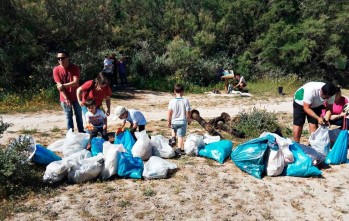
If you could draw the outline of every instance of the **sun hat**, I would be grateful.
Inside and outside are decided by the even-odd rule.
[[[116,116],[118,118],[128,110],[123,106],[118,106],[114,109],[114,113]]]

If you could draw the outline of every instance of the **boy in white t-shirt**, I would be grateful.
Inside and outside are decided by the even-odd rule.
[[[184,150],[184,138],[186,133],[187,125],[188,124],[189,126],[191,122],[190,115],[190,106],[189,101],[185,98],[183,97],[184,91],[184,86],[180,84],[176,84],[174,88],[175,98],[170,100],[168,107],[168,112],[167,116],[168,126],[170,128],[172,128],[172,145],[174,145],[176,140],[176,136],[178,136],[178,146],[177,153],[180,155],[185,153]]]
[[[122,129],[126,124],[126,122],[130,122],[130,127],[131,133],[133,133],[138,129],[139,132],[145,130],[145,125],[146,127],[147,122],[143,114],[139,110],[129,109],[127,110],[125,107],[121,106],[117,106],[114,110],[114,115],[115,113],[116,117],[124,121],[123,122]]]
[[[90,134],[90,138],[89,143],[90,144],[91,141],[93,137],[97,137],[98,133],[99,132],[103,137],[106,135],[107,129],[107,118],[104,112],[96,107],[95,102],[93,99],[87,99],[85,102],[85,106],[87,107],[88,111],[85,116],[86,116],[86,121],[87,125],[86,128],[86,132]],[[88,150],[90,146],[89,144],[88,146]]]

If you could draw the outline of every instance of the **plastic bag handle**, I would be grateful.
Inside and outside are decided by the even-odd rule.
[[[347,121],[346,116],[343,116],[343,125],[342,130],[347,130]]]

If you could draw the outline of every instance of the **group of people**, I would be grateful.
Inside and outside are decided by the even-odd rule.
[[[127,64],[126,56],[123,56],[119,59],[116,58],[116,53],[111,53],[113,54],[107,55],[105,57],[103,63],[103,72],[106,73],[109,79],[112,86],[116,87],[117,83],[117,74],[119,74],[120,82],[121,86],[125,86],[127,85],[126,68],[126,62]]]
[[[110,116],[111,101],[110,100],[112,93],[110,85],[110,76],[104,72],[100,72],[94,80],[90,80],[79,86],[80,72],[79,67],[69,61],[69,54],[65,51],[59,51],[57,54],[58,65],[53,69],[53,77],[60,95],[60,102],[65,114],[67,123],[67,130],[74,129],[73,113],[74,112],[78,131],[82,133],[86,132],[90,134],[90,140],[100,133],[107,141],[107,117]],[[190,124],[190,108],[189,101],[183,97],[184,87],[177,83],[174,88],[175,98],[170,101],[168,107],[168,125],[172,130],[172,145],[175,145],[178,136],[178,146],[177,153],[180,155],[184,153],[184,139],[186,132],[187,124]],[[131,124],[130,129],[132,133],[136,131],[144,131],[147,123],[146,119],[141,111],[132,109],[127,109],[122,106],[117,106],[114,110],[115,117],[123,120],[122,129],[128,121]],[[102,103],[105,99],[106,106],[106,110],[102,109]],[[87,125],[83,127],[83,117]]]
[[[346,106],[349,100],[341,95],[341,89],[330,82],[326,83],[322,82],[309,82],[304,85],[297,90],[294,95],[293,108],[293,134],[295,142],[300,142],[300,140],[304,124],[306,119],[309,125],[309,133],[315,132],[319,125],[336,125],[341,126],[349,120],[345,117],[347,117],[348,113]],[[346,122],[342,122],[345,120]]]

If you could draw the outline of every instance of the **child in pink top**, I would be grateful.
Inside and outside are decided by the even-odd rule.
[[[344,107],[348,102],[348,100],[347,98],[342,96],[340,88],[338,86],[335,96],[335,100],[333,104],[332,110],[332,114],[330,118],[330,123],[331,125],[335,125],[342,126],[343,124],[343,117],[348,115],[344,112],[343,113]],[[321,116],[324,116],[325,114],[325,109],[323,109],[322,112]],[[325,108],[326,107],[326,103],[324,103]]]

